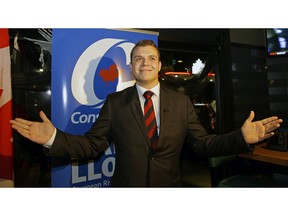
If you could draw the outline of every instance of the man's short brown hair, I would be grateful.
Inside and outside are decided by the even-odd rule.
[[[155,47],[158,53],[159,59],[160,61],[160,52],[158,48],[154,42],[153,40],[143,39],[145,40],[141,40],[136,43],[132,50],[130,54],[130,59],[132,63],[133,53],[135,49],[136,48],[140,46],[144,47],[147,46],[151,46]]]

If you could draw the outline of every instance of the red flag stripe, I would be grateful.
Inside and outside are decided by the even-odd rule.
[[[9,36],[8,29],[1,29],[0,27],[0,48],[8,47],[9,45]]]
[[[0,102],[0,158],[0,179],[5,179],[13,181],[13,152],[12,133],[12,129],[9,121],[12,119],[12,100],[11,77],[10,55],[9,44],[9,34],[8,29],[0,29],[0,87],[1,91]]]
[[[11,120],[12,101],[7,102],[4,106],[0,107],[0,117],[1,121],[0,122],[1,133],[0,138],[0,178],[5,179],[13,179],[13,143],[11,142],[12,134],[12,133],[9,121]]]

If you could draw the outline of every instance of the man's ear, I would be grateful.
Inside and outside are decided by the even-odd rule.
[[[162,66],[162,62],[160,60],[159,63],[159,71],[157,72],[160,72]]]

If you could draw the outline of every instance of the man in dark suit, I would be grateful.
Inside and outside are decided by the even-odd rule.
[[[115,170],[111,185],[117,187],[143,187],[147,186],[158,187],[163,187],[181,186],[179,167],[179,158],[184,141],[187,137],[193,144],[194,151],[204,156],[217,156],[247,151],[247,144],[253,144],[273,136],[273,131],[280,126],[282,120],[275,117],[271,117],[258,121],[252,122],[254,115],[253,111],[240,129],[225,135],[216,135],[208,134],[200,123],[190,100],[187,96],[167,89],[158,82],[158,73],[161,68],[160,54],[156,45],[150,40],[142,40],[137,43],[131,53],[131,69],[136,81],[135,85],[124,90],[108,95],[97,120],[86,134],[77,136],[68,134],[56,129],[50,121],[41,110],[40,115],[44,122],[33,122],[18,118],[11,121],[12,127],[25,137],[50,149],[49,154],[57,156],[69,156],[75,158],[84,158],[96,156],[107,148],[109,142],[114,142],[116,150],[116,157]],[[145,99],[142,94],[147,90],[154,92],[152,99],[157,127],[155,138],[156,147],[152,148],[143,116],[146,111],[144,107]]]

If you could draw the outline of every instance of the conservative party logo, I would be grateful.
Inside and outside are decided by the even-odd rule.
[[[121,39],[106,38],[95,42],[88,47],[83,52],[78,59],[73,70],[71,78],[71,87],[72,95],[79,104],[79,105],[73,112],[66,128],[68,131],[77,124],[82,124],[83,132],[88,130],[97,119],[99,112],[105,101],[106,96],[110,93],[122,90],[127,87],[133,85],[135,82],[130,70],[130,53],[134,45],[134,43]]]
[[[106,90],[105,92],[109,92],[118,91],[130,85],[131,85],[132,77],[127,73],[130,72],[129,66],[130,60],[130,53],[134,45],[134,43],[123,41],[125,40],[108,38],[95,42],[84,51],[79,58],[74,68],[71,81],[72,94],[79,103],[83,105],[94,105],[96,106],[102,103],[105,93],[101,91],[112,84],[113,86]],[[124,51],[124,55],[115,56],[115,54],[120,52],[116,50]],[[104,85],[97,85],[96,81],[104,82]],[[118,80],[117,84],[114,89],[115,80]],[[96,96],[98,92],[99,96]]]

